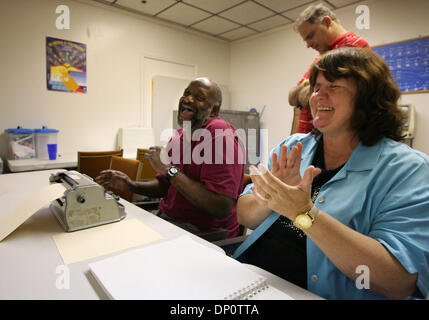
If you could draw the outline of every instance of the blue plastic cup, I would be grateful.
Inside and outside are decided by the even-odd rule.
[[[56,160],[57,156],[57,144],[47,144],[48,152],[49,156],[49,160]]]

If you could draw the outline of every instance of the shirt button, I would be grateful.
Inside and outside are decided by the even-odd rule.
[[[313,282],[317,282],[318,280],[318,276],[315,274],[314,273],[311,277],[311,279]]]
[[[322,195],[318,200],[319,203],[323,203],[325,199]]]

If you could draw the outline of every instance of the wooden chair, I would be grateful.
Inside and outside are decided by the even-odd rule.
[[[144,155],[144,153],[149,149],[142,148],[138,148],[137,150],[137,154],[136,159],[140,161],[142,164],[142,168],[137,178],[137,180],[147,180],[154,179],[157,173],[153,168],[150,163],[150,162]]]
[[[111,159],[110,169],[120,171],[124,173],[133,180],[136,180],[138,174],[141,169],[141,165],[140,161],[116,156],[112,156]],[[130,202],[134,200],[133,199],[134,193],[129,191],[125,192],[112,188],[106,188],[122,198]]]
[[[117,156],[122,157],[123,153],[123,149],[118,150],[107,151],[85,152],[78,152],[78,171],[87,175],[94,179],[99,175],[101,171],[105,170],[110,168],[111,160],[112,156]]]
[[[149,160],[143,154],[149,149],[143,148],[138,148],[136,158],[141,164],[141,168],[137,176],[137,181],[148,180],[155,179],[157,172],[153,168]],[[158,209],[158,206],[161,200],[160,198],[151,198],[146,196],[140,195],[135,195],[133,203],[143,209],[148,211],[152,211]]]
[[[243,185],[243,191],[244,189],[248,184],[252,183],[251,178],[249,174],[244,174]]]

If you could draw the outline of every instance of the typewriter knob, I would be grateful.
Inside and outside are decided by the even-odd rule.
[[[77,201],[80,203],[84,203],[85,201],[85,197],[83,195],[79,195],[77,198]]]

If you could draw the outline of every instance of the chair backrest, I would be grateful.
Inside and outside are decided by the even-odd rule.
[[[118,150],[107,151],[85,152],[78,152],[78,171],[87,175],[95,179],[100,173],[103,170],[109,169],[111,161],[112,156],[118,156],[122,157],[123,153],[122,149]]]
[[[142,148],[138,148],[137,150],[137,154],[136,159],[140,161],[142,163],[141,172],[137,175],[137,180],[148,180],[153,179],[155,178],[157,173],[153,168],[150,163],[150,162],[144,155],[144,153],[149,149]]]
[[[133,180],[136,180],[139,171],[141,166],[141,164],[138,160],[130,159],[125,158],[116,156],[112,156],[111,159],[110,169],[120,171],[124,173]],[[110,190],[124,199],[130,202],[134,200],[133,199],[134,193],[129,191],[124,192],[110,187],[105,189]]]
[[[252,183],[251,178],[249,174],[244,174],[243,185],[243,190],[241,191],[244,191],[244,189],[248,184]]]

